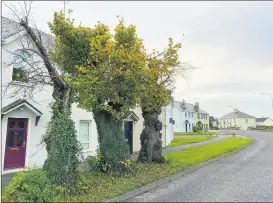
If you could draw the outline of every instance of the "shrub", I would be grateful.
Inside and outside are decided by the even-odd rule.
[[[97,157],[93,156],[89,156],[87,157],[87,161],[89,168],[90,172],[99,172],[101,169],[101,165],[100,161]]]
[[[201,127],[197,125],[193,127],[193,131],[196,132],[197,132],[201,131]]]
[[[28,171],[20,172],[16,173],[9,185],[6,186],[3,191],[3,196],[7,196],[9,198],[5,200],[11,201],[20,202],[49,202],[53,197],[57,196],[57,192],[56,188],[50,181],[47,176],[45,171],[41,169],[33,169]]]

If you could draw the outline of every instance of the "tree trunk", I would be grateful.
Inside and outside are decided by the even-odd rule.
[[[77,169],[79,164],[79,159],[82,158],[80,143],[78,142],[77,135],[75,128],[74,123],[70,116],[71,116],[72,93],[72,89],[69,88],[65,89],[54,89],[53,95],[55,102],[52,107],[52,116],[50,122],[48,123],[46,135],[45,140],[46,148],[48,155],[43,167],[47,173],[50,179],[57,185],[61,185],[65,187],[73,187],[77,183],[78,177]]]
[[[143,112],[144,123],[145,127],[142,132],[140,137],[141,143],[141,148],[138,159],[139,162],[143,162],[153,163],[151,162],[159,163],[163,163],[165,160],[163,156],[162,155],[162,143],[161,139],[162,135],[160,132],[162,129],[162,122],[158,120],[160,112],[160,111],[156,112]]]
[[[125,140],[124,134],[123,125],[122,121],[115,118],[109,113],[105,111],[99,110],[94,110],[93,113],[94,113],[94,117],[97,127],[99,146],[99,150],[102,155],[102,161],[108,169],[113,170],[118,170],[121,165],[121,163],[119,162],[129,159],[130,157],[129,145],[128,144]]]

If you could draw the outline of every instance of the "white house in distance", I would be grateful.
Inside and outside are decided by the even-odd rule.
[[[52,88],[49,86],[45,86],[41,89],[21,80],[20,81],[15,77],[17,73],[25,74],[24,69],[29,68],[27,63],[23,61],[25,60],[30,62],[42,60],[36,55],[32,55],[28,52],[22,49],[21,42],[25,47],[32,46],[26,42],[32,42],[23,29],[18,23],[5,17],[1,17],[2,25],[2,36],[1,40],[2,50],[2,69],[1,73],[2,87],[1,126],[1,131],[2,135],[1,139],[2,169],[1,167],[2,174],[15,172],[23,170],[23,167],[27,167],[42,166],[47,157],[47,153],[45,148],[41,141],[42,136],[45,132],[47,124],[51,117],[51,110],[48,105],[53,101],[52,94]],[[95,155],[98,146],[97,131],[96,124],[93,118],[93,114],[77,107],[77,105],[73,104],[71,117],[75,123],[75,127],[78,133],[78,138],[82,145],[84,156]],[[125,137],[130,147],[131,153],[135,152],[140,150],[140,135],[143,128],[143,120],[140,107],[137,107],[124,116],[125,126],[124,124]],[[162,137],[163,147],[166,147],[166,111],[164,107],[159,119],[163,122]],[[15,90],[22,89],[21,87],[34,90],[33,98],[29,99],[23,92],[19,92],[12,99],[10,96]],[[41,32],[43,44],[48,49],[54,40],[53,36]],[[5,85],[11,82],[13,84],[6,89]]]
[[[256,123],[257,127],[260,126],[273,127],[273,120],[269,117],[264,117],[260,118],[256,118]]]
[[[204,129],[208,129],[209,127],[209,114],[200,108],[199,107],[199,103],[194,104],[186,103],[183,99],[182,102],[176,101],[170,104],[166,107],[166,116],[166,143],[169,143],[173,138],[173,132],[193,132],[193,127],[196,125],[200,125]],[[172,123],[174,125],[169,125]]]
[[[242,130],[247,130],[251,128],[255,128],[256,126],[256,119],[255,117],[240,111],[237,109],[234,110],[234,111],[227,114],[223,116],[219,119],[220,124],[220,128],[224,128],[222,129],[228,128],[232,128],[236,127],[241,129]]]

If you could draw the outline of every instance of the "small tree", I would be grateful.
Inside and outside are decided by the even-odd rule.
[[[179,56],[178,52],[181,47],[181,43],[174,44],[172,39],[170,37],[168,48],[164,51],[160,53],[154,51],[148,60],[147,66],[144,71],[146,77],[144,82],[147,88],[142,92],[141,101],[141,105],[145,126],[141,134],[141,148],[138,160],[142,162],[164,162],[164,158],[162,156],[162,146],[161,135],[160,131],[162,128],[162,124],[159,120],[159,116],[162,108],[172,102],[171,93],[174,90],[175,74],[179,74],[185,77],[189,70],[193,69],[193,67],[187,63],[181,63],[179,60]]]

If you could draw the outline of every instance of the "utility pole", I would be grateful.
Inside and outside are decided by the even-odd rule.
[[[272,104],[272,110],[273,108],[273,94],[267,93],[263,93],[260,95],[267,95],[271,96]]]
[[[69,3],[66,1],[61,1],[63,4],[63,9],[64,17],[65,19],[66,11],[66,3]]]
[[[236,127],[236,115],[235,117],[236,112],[234,107],[230,106],[229,107],[233,109],[234,113],[234,120],[235,126],[233,127]]]

